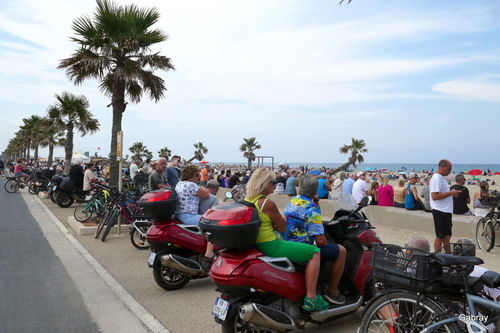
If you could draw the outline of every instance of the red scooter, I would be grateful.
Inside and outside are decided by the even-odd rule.
[[[213,310],[216,322],[222,324],[222,332],[250,332],[287,331],[304,328],[307,322],[322,324],[353,313],[376,293],[370,265],[372,243],[382,243],[364,214],[359,211],[370,202],[366,197],[355,210],[339,209],[332,220],[324,224],[327,238],[331,237],[336,243],[345,246],[347,253],[346,263],[339,289],[348,299],[344,305],[331,305],[328,310],[316,312],[308,312],[302,309],[303,300],[306,294],[304,275],[304,266],[291,263],[287,258],[275,258],[266,256],[255,248],[242,249],[244,241],[239,237],[242,233],[233,234],[233,238],[238,238],[240,250],[234,247],[220,252],[211,267],[210,276],[221,296],[217,298]],[[220,231],[223,227],[217,221],[221,215],[218,211],[219,205],[206,212],[200,224],[202,230],[208,239],[216,244],[224,246],[225,239],[231,232]],[[329,280],[327,267],[322,267],[317,293],[323,294]],[[227,220],[222,222],[229,224]]]
[[[149,267],[153,269],[153,276],[157,284],[165,290],[175,290],[184,287],[190,280],[208,277],[208,272],[203,268],[202,263],[206,249],[207,243],[197,225],[187,225],[177,220],[172,218],[177,204],[177,196],[175,191],[169,190],[159,190],[147,193],[141,197],[139,204],[143,209],[144,215],[152,220],[152,226],[147,230],[146,239],[151,249],[148,261]],[[220,249],[215,246],[215,250]]]

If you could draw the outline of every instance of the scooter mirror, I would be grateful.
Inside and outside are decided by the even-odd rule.
[[[229,191],[225,193],[225,197],[228,198],[232,198],[232,195],[230,191]]]
[[[362,198],[359,204],[359,206],[365,207],[369,205],[372,199],[371,196],[366,196]]]

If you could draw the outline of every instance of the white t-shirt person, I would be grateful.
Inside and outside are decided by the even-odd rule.
[[[441,174],[435,173],[432,177],[430,181],[429,188],[429,192],[432,193],[436,192],[439,193],[445,193],[450,191],[449,185],[445,178]],[[453,197],[449,196],[443,199],[439,200],[433,200],[431,194],[430,199],[430,204],[432,209],[440,211],[446,213],[453,213]]]
[[[357,203],[359,203],[363,197],[365,197],[368,190],[368,186],[365,180],[365,175],[363,174],[358,174],[358,179],[354,184],[352,190],[352,195],[356,202]]]

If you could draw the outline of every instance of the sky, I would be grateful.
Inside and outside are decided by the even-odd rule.
[[[168,40],[151,49],[171,58],[176,70],[156,73],[164,79],[168,90],[161,101],[154,103],[144,96],[140,104],[128,104],[122,123],[125,155],[134,142],[143,142],[155,157],[163,146],[188,159],[194,155],[193,143],[202,142],[208,149],[205,159],[210,162],[246,162],[239,150],[244,138],[255,137],[262,147],[255,155],[274,156],[275,162],[340,163],[347,161],[347,156],[339,153],[339,147],[350,143],[352,138],[366,140],[365,163],[436,163],[444,157],[455,163],[500,163],[495,150],[499,122],[500,86],[500,2],[493,0],[471,2],[448,0],[436,1],[354,0],[348,5],[339,6],[337,0],[274,0],[157,1],[135,0],[139,7],[156,7],[162,15],[156,27],[170,35]],[[110,150],[111,112],[109,99],[99,93],[97,80],[88,80],[78,86],[69,81],[64,72],[56,69],[60,60],[69,57],[78,46],[68,38],[74,35],[70,26],[75,18],[94,13],[96,2],[87,0],[0,0],[0,151],[4,150],[25,118],[35,115],[44,116],[48,107],[55,103],[55,95],[65,91],[88,98],[91,111],[101,124],[100,132],[82,137],[75,135],[74,150],[107,156]],[[55,156],[63,156],[64,148],[56,148]],[[47,149],[40,149],[40,156],[47,156]],[[128,5],[133,2],[120,0],[119,4]]]

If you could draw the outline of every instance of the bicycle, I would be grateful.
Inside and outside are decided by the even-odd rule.
[[[4,185],[4,189],[9,193],[13,193],[17,192],[20,188],[22,189],[29,185],[25,185],[24,181],[21,176],[17,176],[13,177],[6,177],[7,180]]]
[[[103,214],[105,208],[112,200],[111,195],[106,187],[95,183],[90,184],[93,194],[89,194],[86,196],[87,202],[83,202],[78,205],[75,209],[74,214],[75,219],[80,222],[84,222],[91,219],[101,217]]]
[[[483,218],[479,220],[476,226],[476,241],[480,249],[487,251],[489,251],[494,247],[495,243],[496,234],[500,228],[500,212],[498,211],[500,200],[500,193],[495,190],[487,197],[482,197],[480,200],[483,205],[492,207],[492,210]]]
[[[371,332],[420,332],[428,328],[430,332],[462,332],[467,323],[459,320],[459,316],[476,315],[476,308],[470,303],[483,304],[487,297],[482,291],[484,285],[496,288],[500,285],[500,274],[491,271],[478,278],[468,277],[475,265],[483,264],[482,259],[472,256],[461,256],[439,253],[418,253],[413,249],[403,248],[395,245],[381,244],[375,244],[372,256],[372,261],[374,278],[378,281],[380,292],[365,306],[364,315],[358,332],[362,333]],[[490,315],[491,320],[496,320],[497,314],[492,312],[489,308],[481,306],[481,313]],[[458,254],[467,253],[471,248],[462,247],[466,244],[460,244],[460,250],[464,251]],[[484,326],[490,323],[486,321],[480,324]],[[458,244],[452,244],[453,248]]]
[[[131,224],[139,219],[142,222],[148,222],[143,213],[141,208],[134,200],[130,200],[128,196],[120,194],[117,198],[113,204],[112,213],[101,238],[101,241],[105,241],[108,235],[112,228],[116,223],[120,215],[124,217],[126,224]],[[132,243],[134,243],[134,239],[132,238]]]

